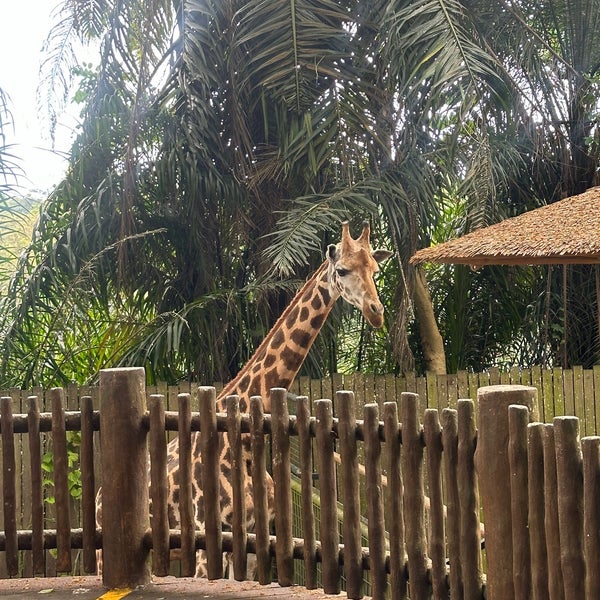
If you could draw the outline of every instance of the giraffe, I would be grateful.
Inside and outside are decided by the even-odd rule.
[[[240,397],[240,411],[247,412],[251,396],[262,396],[264,413],[271,413],[269,390],[274,387],[289,388],[335,303],[341,297],[361,310],[367,322],[376,329],[384,323],[384,309],[378,295],[373,276],[379,271],[379,263],[392,255],[387,250],[372,250],[370,243],[370,226],[366,222],[360,237],[352,239],[348,222],[342,223],[342,237],[340,243],[328,247],[325,261],[297,293],[247,363],[230,383],[226,385],[217,398],[217,411],[226,413],[226,398],[232,394]],[[224,527],[231,527],[233,514],[231,488],[229,477],[231,469],[231,457],[227,434],[220,435],[220,459],[221,519]],[[169,442],[167,450],[168,461],[167,470],[169,489],[169,519],[171,528],[178,528],[180,523],[178,502],[179,486],[179,448],[178,437]],[[195,431],[192,435],[192,463],[194,504],[196,528],[203,531],[204,500],[201,485],[200,435]],[[250,440],[246,440],[244,455],[246,463],[246,515],[248,532],[255,526],[252,499]],[[269,517],[274,518],[273,483],[269,476],[267,485]],[[195,576],[206,576],[206,561],[200,552]]]

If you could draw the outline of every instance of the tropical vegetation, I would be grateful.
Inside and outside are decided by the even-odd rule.
[[[51,124],[69,97],[81,106],[81,126],[72,148],[68,172],[41,206],[34,232],[15,268],[0,306],[0,386],[92,381],[100,367],[130,364],[145,365],[150,379],[228,380],[239,370],[303,279],[321,262],[325,246],[338,238],[340,221],[350,218],[357,229],[365,218],[373,223],[374,244],[394,251],[378,282],[387,311],[387,326],[379,332],[368,329],[356,312],[339,305],[304,368],[312,375],[339,370],[387,371],[481,369],[491,365],[592,364],[598,360],[598,271],[596,267],[542,268],[487,267],[475,272],[459,266],[429,266],[419,271],[407,263],[414,250],[594,186],[599,164],[598,97],[600,58],[600,0],[501,1],[407,0],[151,0],[66,0],[48,37],[41,85]],[[76,63],[78,45],[98,47],[97,66]]]

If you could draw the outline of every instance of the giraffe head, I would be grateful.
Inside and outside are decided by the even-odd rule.
[[[374,276],[379,270],[379,263],[391,256],[391,252],[384,250],[372,250],[370,244],[370,226],[366,222],[360,236],[356,240],[351,237],[348,222],[343,222],[342,227],[342,238],[340,243],[336,245],[330,245],[327,252],[328,260],[328,279],[333,292],[341,295],[346,301],[360,309],[368,323],[377,328],[383,326],[383,318],[384,308],[379,299],[378,294],[374,281]]]

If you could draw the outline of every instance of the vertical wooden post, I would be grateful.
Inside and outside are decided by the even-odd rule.
[[[559,527],[558,491],[557,470],[554,429],[553,425],[545,424],[542,430],[542,436],[544,467],[544,521],[548,566],[548,588],[550,600],[564,600],[564,583],[561,562],[561,549]]]
[[[227,435],[231,450],[231,464],[232,468],[231,477],[233,510],[232,523],[233,562],[234,578],[239,581],[247,579],[248,569],[247,542],[247,520],[245,498],[247,468],[243,453],[243,442],[241,432],[241,416],[239,395],[227,396],[226,401],[228,430]]]
[[[581,442],[583,456],[584,516],[584,540],[586,571],[586,598],[600,598],[600,516],[597,509],[598,498],[600,497],[600,437],[596,436],[584,437]]]
[[[270,392],[273,443],[272,458],[276,513],[275,518],[276,542],[276,560],[278,581],[280,586],[285,587],[293,585],[293,575],[294,571],[293,558],[292,513],[292,500],[290,482],[291,469],[290,464],[289,416],[287,404],[287,390],[283,388],[272,388]]]
[[[450,570],[449,574],[450,592],[452,597],[463,598],[462,558],[460,554],[460,498],[458,480],[458,413],[456,409],[445,408],[442,412],[442,421],[443,425],[442,434],[444,461],[444,467],[446,479],[447,514],[447,546],[450,559]]]
[[[527,430],[529,418],[529,412],[527,406],[511,405],[509,409],[509,459],[511,475],[511,512],[513,536],[513,568],[515,600],[528,600],[531,596],[532,577],[531,568],[531,558],[529,532],[528,460],[527,449]]]
[[[316,535],[313,501],[313,483],[312,478],[313,474],[312,441],[310,429],[311,419],[307,396],[298,396],[296,410],[300,450],[302,497],[302,527],[304,542],[305,586],[309,589],[317,589]]]
[[[200,431],[202,464],[202,483],[203,495],[205,499],[212,498],[216,501],[204,503],[207,564],[207,576],[209,580],[221,579],[223,575],[222,536],[222,527],[220,483],[220,453],[224,440],[219,434],[217,427],[216,398],[216,391],[214,387],[199,386],[198,391],[201,430]]]
[[[544,467],[543,442],[543,431],[544,425],[540,423],[533,423],[528,425],[528,438],[527,442],[528,462],[528,479],[529,531],[532,583],[532,600],[545,600],[549,598],[548,591],[548,560],[544,520],[545,514]]]
[[[37,395],[28,398],[29,403],[28,418],[28,432],[30,455],[31,483],[32,495],[32,558],[34,575],[44,572],[43,525],[44,525],[43,508],[43,495],[41,461],[40,418],[39,403]]]
[[[498,385],[479,388],[478,393],[479,414],[478,419],[478,436],[475,462],[480,484],[480,491],[486,528],[487,594],[489,600],[513,598],[514,591],[512,529],[511,504],[506,495],[510,488],[510,470],[508,456],[509,427],[508,422],[508,408],[512,403],[529,407],[531,420],[536,420],[537,410],[537,388],[518,385]]]
[[[473,401],[469,399],[460,399],[457,404],[458,414],[457,478],[460,521],[459,529],[460,533],[460,551],[463,592],[465,600],[472,600],[481,598],[482,570],[479,506],[479,499],[475,472],[474,459],[476,432]]]
[[[353,392],[347,391],[337,391],[336,396],[339,421],[338,427],[339,447],[341,458],[344,516],[342,527],[344,546],[344,572],[346,579],[346,592],[349,599],[358,599],[363,597],[362,590],[363,575],[362,566],[362,549],[360,520],[361,516],[360,495],[358,473],[358,461],[356,431],[356,402]]]
[[[579,443],[579,421],[577,417],[569,416],[553,418],[554,425],[558,492],[558,515],[560,538],[561,563],[564,583],[565,600],[578,600],[585,597],[585,572],[583,530],[583,468],[581,450]]]
[[[269,546],[270,542],[269,532],[267,487],[266,478],[264,415],[262,400],[260,396],[252,396],[250,400],[250,414],[252,461],[251,472],[254,495],[256,547],[257,572],[258,580],[261,585],[266,585],[270,583],[272,578],[271,558]]]
[[[424,465],[424,441],[418,415],[419,411],[419,395],[404,391],[401,395],[402,440],[401,462],[404,480],[411,483],[404,488],[404,506],[409,577],[410,598],[416,600],[426,600],[431,596],[431,592],[428,572],[425,518]]]
[[[316,419],[316,439],[318,451],[319,480],[321,488],[321,515],[320,524],[322,559],[322,575],[323,587],[325,594],[340,594],[339,543],[337,504],[337,492],[335,466],[333,455],[334,451],[333,434],[333,409],[331,399],[322,399],[314,402],[314,407]]]
[[[105,475],[103,481],[103,584],[109,588],[131,588],[150,582],[150,569],[147,561],[148,551],[143,542],[144,535],[149,526],[148,462],[146,432],[141,424],[146,408],[144,368],[133,367],[100,370],[101,410],[100,414],[102,471]]]
[[[387,501],[389,508],[388,523],[389,538],[395,542],[390,545],[390,583],[392,600],[405,600],[407,596],[407,576],[403,508],[403,499],[404,493],[401,468],[401,457],[400,426],[398,420],[398,406],[396,402],[384,402],[384,419],[385,449],[387,456],[387,476],[388,480],[387,493]]]
[[[150,422],[149,439],[151,464],[152,525],[153,550],[152,555],[152,569],[155,576],[163,577],[168,574],[170,558],[169,553],[169,529],[167,499],[168,495],[167,468],[167,447],[165,431],[165,421],[164,396],[159,394],[152,394],[149,398],[149,406]]]
[[[61,572],[70,572],[72,567],[70,541],[70,503],[68,481],[68,462],[64,402],[65,398],[64,390],[60,388],[53,388],[48,392],[52,403],[52,434],[54,473],[54,489],[56,508],[57,547],[57,556],[56,571]]]
[[[377,403],[371,403],[364,406],[364,420],[366,487],[369,499],[367,505],[370,573],[373,598],[386,598],[387,576],[385,566],[385,531],[381,474],[381,445],[379,437],[379,412]]]
[[[83,565],[85,573],[94,573],[96,569],[96,544],[95,497],[94,450],[93,405],[91,396],[82,396],[81,401],[81,446],[80,463],[82,482],[82,516],[83,538]]]
[[[5,555],[7,574],[13,576],[18,574],[18,550],[16,516],[16,468],[14,434],[14,422],[12,410],[12,397],[1,397],[0,401],[2,448],[2,465],[3,475],[2,484],[4,515],[5,545]]]
[[[429,479],[430,511],[429,519],[430,523],[429,552],[431,560],[431,575],[434,598],[441,598],[448,597],[448,580],[446,574],[445,538],[444,527],[444,517],[442,471],[442,440],[438,409],[426,409],[424,416],[424,434],[427,451],[427,464]]]
[[[195,520],[195,508],[193,500],[193,490],[191,424],[191,395],[185,394],[178,394],[178,430],[179,452],[179,476],[180,480],[179,501],[181,532],[181,552],[182,576],[189,577],[195,575],[196,567],[195,534],[196,525]]]

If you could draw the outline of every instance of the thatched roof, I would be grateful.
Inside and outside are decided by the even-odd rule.
[[[525,213],[444,243],[415,252],[410,263],[435,262],[480,266],[492,264],[505,265],[579,263],[600,263],[600,187],[594,187],[583,193]]]

